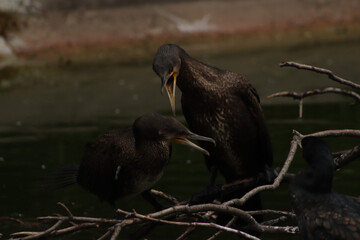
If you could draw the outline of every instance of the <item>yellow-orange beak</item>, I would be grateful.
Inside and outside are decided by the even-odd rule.
[[[166,89],[171,105],[172,110],[174,117],[175,115],[175,98],[176,80],[177,77],[176,73],[172,72],[168,75],[169,76],[164,77],[162,81],[161,92],[163,93],[164,88]],[[170,81],[168,80],[171,78],[171,76],[173,77],[173,81],[168,82]]]
[[[207,155],[208,156],[210,155],[208,151],[195,144],[186,138],[188,138],[196,140],[211,142],[215,145],[216,145],[215,140],[214,140],[211,138],[206,137],[195,134],[191,132],[186,136],[178,136],[172,139],[173,142],[178,143],[189,146]]]

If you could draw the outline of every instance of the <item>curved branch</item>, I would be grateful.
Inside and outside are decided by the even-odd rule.
[[[292,162],[297,148],[297,140],[293,137],[288,155],[288,156],[279,174],[275,179],[273,184],[267,185],[263,185],[255,188],[247,193],[240,199],[232,199],[222,204],[226,206],[234,205],[241,206],[250,198],[256,194],[262,191],[269,190],[273,190],[277,188],[280,184]]]
[[[294,67],[298,69],[302,69],[312,71],[318,73],[327,75],[330,79],[335,81],[341,84],[349,86],[355,89],[359,89],[360,91],[360,85],[348,80],[342,78],[334,74],[333,73],[333,72],[327,69],[316,67],[310,65],[302,64],[295,62],[287,61],[289,62],[284,62],[280,63],[280,67]]]
[[[302,138],[310,136],[321,137],[340,137],[344,136],[353,137],[360,137],[360,130],[354,129],[341,129],[339,130],[329,130],[321,131],[305,135],[303,135],[297,131],[295,130],[293,130],[293,134],[297,136],[301,142]]]
[[[312,136],[321,137],[340,137],[344,136],[353,137],[360,137],[360,130],[354,129],[343,129],[339,130],[327,130],[319,132],[303,135],[297,131],[293,129],[293,133],[300,142],[304,137]],[[352,161],[360,157],[360,145],[357,145],[351,149],[346,151],[341,152],[338,156],[334,157],[334,169],[338,169],[342,167]]]

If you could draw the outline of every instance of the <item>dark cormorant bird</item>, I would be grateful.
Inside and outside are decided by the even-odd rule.
[[[126,128],[122,130],[113,130],[101,135],[90,142],[86,145],[83,159],[79,167],[72,172],[68,172],[68,182],[64,181],[62,185],[68,185],[72,183],[78,183],[87,190],[98,196],[100,199],[108,202],[113,206],[116,199],[141,193],[149,201],[157,208],[161,207],[149,193],[150,188],[161,178],[165,167],[169,160],[171,155],[171,142],[181,143],[197,149],[207,155],[209,154],[206,150],[189,141],[187,138],[204,141],[214,142],[213,139],[198,135],[190,131],[173,117],[166,117],[154,113],[144,115],[136,119],[131,127]]]
[[[211,172],[212,185],[218,169],[229,183],[238,180],[253,177],[257,178],[260,174],[266,172],[267,166],[271,165],[273,160],[271,143],[260,104],[260,99],[254,87],[242,76],[236,73],[210,66],[192,58],[181,48],[174,44],[166,44],[159,48],[153,61],[153,69],[162,81],[161,91],[166,90],[170,100],[173,113],[175,114],[175,87],[178,86],[182,93],[181,101],[182,105],[182,110],[190,129],[202,135],[212,137],[216,142],[216,146],[205,143],[199,144],[208,150],[210,155],[205,157],[207,166]]]
[[[303,238],[307,240],[320,240],[324,239],[331,240],[341,240],[360,239],[360,199],[353,197],[340,194],[332,191],[332,184],[334,165],[332,155],[327,145],[321,139],[314,137],[307,137],[302,139],[303,157],[311,168],[302,171],[297,174],[290,187],[290,195],[292,206],[295,212],[299,228]]]

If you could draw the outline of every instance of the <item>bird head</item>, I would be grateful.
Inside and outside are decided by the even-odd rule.
[[[147,114],[140,117],[134,122],[133,130],[136,138],[140,138],[145,139],[148,141],[160,141],[173,142],[189,146],[207,155],[209,155],[208,151],[193,143],[188,139],[211,142],[215,145],[215,141],[211,138],[201,136],[192,132],[188,129],[182,124],[173,117],[165,117],[159,114],[154,113],[150,114]]]
[[[333,158],[330,150],[326,143],[321,139],[317,137],[309,136],[310,137],[306,137],[301,140],[301,144],[303,149],[303,157],[312,169],[333,169],[334,165]]]
[[[181,48],[176,45],[172,44],[167,44],[160,47],[157,52],[154,58],[153,63],[153,69],[156,74],[161,78],[161,93],[163,94],[164,90],[166,90],[170,101],[173,114],[175,115],[175,93],[177,77],[180,75],[181,60],[180,56],[181,52],[185,52]]]
[[[317,137],[311,136],[307,137],[304,137],[301,141],[303,152],[303,157],[306,161],[310,168],[310,169],[303,170],[296,175],[295,180],[293,186],[295,186],[303,188],[314,193],[326,193],[331,192],[333,176],[334,166],[333,160],[331,152],[329,148],[324,141]]]

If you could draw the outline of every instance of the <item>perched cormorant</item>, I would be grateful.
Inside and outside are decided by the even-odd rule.
[[[173,117],[167,117],[155,113],[144,115],[136,119],[131,127],[120,130],[113,130],[101,135],[90,142],[86,145],[84,155],[80,167],[76,168],[75,178],[62,184],[67,185],[70,183],[78,183],[87,190],[114,206],[114,201],[120,198],[141,193],[148,200],[157,208],[159,206],[149,193],[150,188],[161,178],[163,171],[171,156],[171,142],[181,143],[197,149],[207,155],[209,154],[206,150],[189,141],[187,138],[204,141],[214,142],[213,139],[198,135],[190,131]],[[69,174],[75,176],[70,170]]]
[[[334,165],[332,155],[329,148],[321,139],[314,137],[307,137],[302,139],[303,157],[311,168],[299,172],[291,183],[290,190],[290,195],[292,206],[295,212],[299,228],[303,238],[307,240],[320,240],[324,239],[331,240],[341,240],[360,239],[360,199],[353,197],[340,194],[332,191],[332,184]]]
[[[241,179],[253,177],[257,178],[260,173],[266,172],[266,168],[272,164],[272,147],[260,104],[260,99],[254,87],[242,76],[236,73],[210,66],[192,58],[181,48],[174,44],[166,44],[159,48],[153,61],[153,69],[162,81],[161,91],[166,90],[169,97],[173,113],[175,114],[175,87],[178,86],[182,93],[181,101],[183,113],[189,126],[189,129],[202,135],[212,137],[216,142],[216,146],[205,143],[199,144],[208,150],[210,155],[205,157],[207,165],[212,175],[211,179],[215,179],[216,173],[218,169],[229,183]]]

